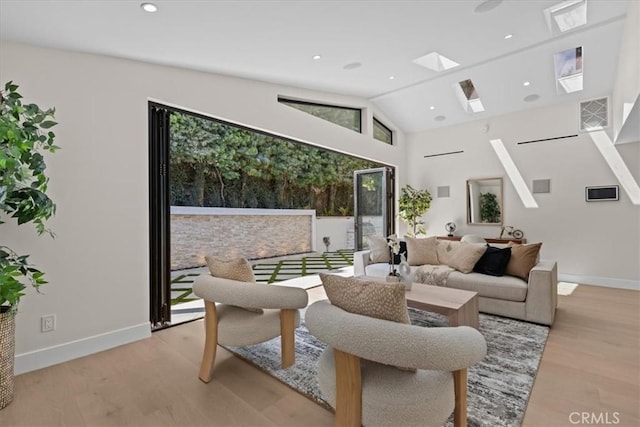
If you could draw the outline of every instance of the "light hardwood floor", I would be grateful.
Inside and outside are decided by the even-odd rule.
[[[269,376],[238,359],[223,349],[219,349],[212,383],[204,384],[197,379],[203,341],[203,322],[199,321],[154,333],[152,338],[16,377],[16,396],[13,403],[0,412],[0,426],[332,426],[333,414]],[[640,426],[640,379],[639,338],[640,320],[640,292],[579,285],[572,296],[560,296],[556,322],[551,331],[524,420],[524,426],[577,426],[586,412],[590,425]],[[322,297],[321,288],[310,289],[310,301]]]

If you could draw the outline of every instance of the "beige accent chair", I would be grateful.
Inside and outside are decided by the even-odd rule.
[[[281,336],[281,362],[283,369],[295,363],[295,330],[300,324],[300,309],[307,306],[308,296],[305,290],[298,288],[236,281],[203,274],[196,279],[193,288],[194,294],[205,300],[205,343],[199,378],[206,383],[210,382],[213,372],[217,345],[241,346],[257,344]],[[250,311],[242,307],[255,310]]]
[[[318,382],[323,396],[336,411],[335,426],[442,426],[453,412],[456,426],[466,426],[466,399],[467,367],[482,360],[486,354],[486,340],[477,330],[466,326],[456,327],[425,328],[349,313],[325,300],[313,304],[306,310],[305,321],[310,333],[329,345],[321,354],[318,364]],[[403,371],[396,367],[418,368],[416,372]]]

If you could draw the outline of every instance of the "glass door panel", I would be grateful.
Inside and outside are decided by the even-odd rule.
[[[394,231],[394,196],[393,173],[391,168],[380,168],[354,171],[354,208],[355,250],[368,249],[367,236],[387,236]]]

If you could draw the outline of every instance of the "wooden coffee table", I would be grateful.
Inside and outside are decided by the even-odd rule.
[[[469,326],[478,329],[479,325],[478,300],[478,296],[476,292],[469,291],[452,288],[434,286],[418,283],[413,283],[411,290],[406,292],[407,305],[414,308],[439,313],[447,316],[449,320],[449,326]]]
[[[479,329],[478,296],[476,292],[428,285],[413,282],[412,288],[405,293],[408,306],[423,310],[436,312],[448,316],[450,326],[469,326]],[[453,371],[455,395],[454,427],[462,427],[467,425],[467,369]]]

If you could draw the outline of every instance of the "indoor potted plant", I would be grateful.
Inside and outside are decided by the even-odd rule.
[[[414,237],[420,234],[426,234],[424,223],[420,218],[427,212],[430,207],[432,196],[428,190],[417,190],[409,185],[407,185],[401,189],[401,194],[399,200],[399,210],[398,214],[401,219],[406,222],[408,226],[412,228],[412,232],[410,231],[405,234]]]
[[[42,110],[35,104],[23,104],[21,100],[22,96],[17,92],[18,86],[9,81],[0,93],[0,225],[5,223],[8,218],[14,218],[18,225],[32,223],[39,234],[52,234],[45,226],[44,222],[55,213],[55,203],[46,195],[48,179],[45,173],[46,165],[42,152],[55,152],[58,147],[54,145],[55,134],[49,129],[57,124],[53,119],[54,109]],[[29,263],[28,255],[20,255],[0,241],[0,410],[13,400],[14,377],[13,372],[15,333],[15,314],[21,297],[26,286],[31,284],[37,291],[45,282],[42,272]]]

